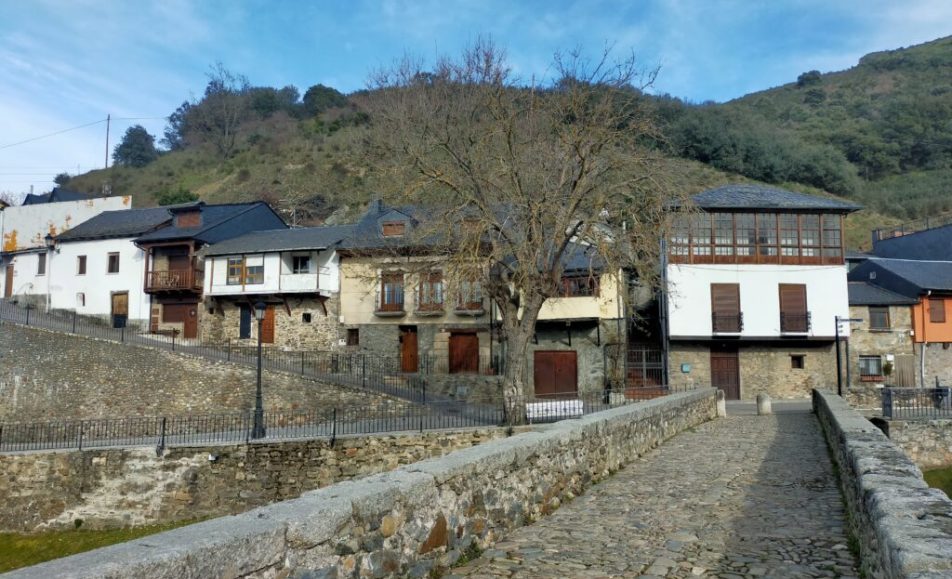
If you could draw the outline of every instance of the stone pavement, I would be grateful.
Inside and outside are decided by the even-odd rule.
[[[785,413],[775,402],[773,416],[730,415],[678,435],[545,518],[510,534],[474,561],[451,570],[445,577],[595,578],[600,577],[707,577],[736,578],[859,577],[855,560],[847,546],[843,505],[826,447],[813,413],[790,407]]]

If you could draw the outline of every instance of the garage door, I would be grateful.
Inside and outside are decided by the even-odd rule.
[[[564,397],[569,398],[577,396],[577,353],[573,351],[535,351],[534,356],[534,381],[535,395],[539,397]]]

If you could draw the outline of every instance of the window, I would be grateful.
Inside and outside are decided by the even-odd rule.
[[[420,284],[418,295],[418,301],[417,305],[419,310],[442,310],[444,302],[442,272],[433,272],[426,274]]]
[[[869,306],[869,326],[871,330],[887,330],[890,328],[889,307],[873,306]]]
[[[739,284],[723,284],[714,283],[710,284],[711,293],[712,315],[712,329],[713,333],[723,332],[734,333],[742,331],[742,321],[739,298]]]
[[[403,236],[405,233],[406,223],[402,221],[391,221],[382,223],[382,234],[386,237],[390,237]]]
[[[382,275],[381,280],[381,292],[378,306],[380,311],[403,311],[404,299],[404,273],[387,273]]]
[[[460,281],[460,289],[459,300],[457,305],[457,309],[462,310],[479,310],[483,308],[483,298],[481,288],[481,282],[477,280]]]
[[[309,312],[304,312],[302,315],[302,322],[306,324],[308,324],[312,322],[312,314]]]
[[[296,255],[292,257],[292,273],[297,274],[307,274],[311,272],[310,266],[311,264],[311,257],[308,255]]]
[[[255,256],[246,256],[244,259],[244,284],[249,285],[264,284],[264,276],[263,255],[257,255]]]
[[[47,254],[43,253],[38,254],[37,275],[45,275],[46,271],[46,264]]]
[[[77,275],[86,275],[87,259],[87,255],[81,255],[77,257]]]
[[[226,285],[237,285],[241,284],[243,264],[243,258],[239,257],[229,257],[227,260],[227,274]]]
[[[810,314],[807,308],[806,286],[802,284],[779,284],[780,312],[781,332],[800,333],[807,333],[810,328]]]
[[[799,256],[799,241],[798,218],[797,214],[781,214],[779,217],[780,230],[781,256]]]
[[[791,369],[804,369],[805,365],[805,355],[791,355]]]
[[[859,367],[861,380],[866,381],[877,381],[883,379],[882,366],[882,361],[880,356],[876,355],[861,355],[859,358]]]
[[[757,214],[757,232],[758,254],[761,256],[778,256],[777,239],[777,215],[771,213]]]
[[[819,215],[811,214],[800,215],[801,251],[802,257],[820,257],[820,219]]]
[[[670,246],[671,244],[671,254],[677,256],[686,256],[689,254],[690,234],[690,222],[686,215],[678,215],[673,219]]]
[[[347,329],[346,340],[347,346],[359,346],[359,329],[354,328],[350,329]]]
[[[119,265],[120,255],[118,252],[108,253],[107,266],[107,273],[119,273]]]
[[[736,254],[739,256],[754,256],[757,237],[755,230],[756,214],[746,213],[741,214],[736,214],[734,218],[736,241]]]
[[[840,263],[843,257],[842,240],[841,230],[842,224],[842,219],[840,215],[835,215],[827,214],[822,216],[823,254],[824,261],[830,263]]]
[[[598,296],[599,290],[598,278],[590,274],[584,275],[568,276],[562,277],[562,295],[566,297],[575,297]]]
[[[715,243],[714,254],[720,256],[733,255],[734,243],[734,234],[733,215],[729,213],[714,213],[713,218],[714,244]]]
[[[81,292],[76,294],[76,306],[79,307],[84,307],[85,305],[85,293]]]
[[[693,230],[693,237],[694,241],[693,254],[696,256],[711,256],[711,215],[704,213],[695,216]]]
[[[929,298],[928,303],[930,322],[933,323],[943,323],[946,321],[944,304],[944,299],[940,298]]]

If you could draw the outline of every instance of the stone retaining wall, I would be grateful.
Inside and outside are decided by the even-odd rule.
[[[22,422],[145,416],[179,416],[187,414],[216,414],[245,411],[254,407],[255,373],[253,368],[140,346],[124,345],[98,339],[30,328],[4,323],[0,329],[0,422]],[[318,382],[299,376],[266,370],[262,381],[267,410],[316,410],[344,406],[392,408],[404,404],[396,399]]]
[[[901,450],[887,439],[883,433],[834,394],[815,390],[813,394],[814,409],[823,428],[834,460],[837,465],[852,532],[858,543],[862,571],[869,577],[935,579],[952,576],[952,502],[941,491],[927,487],[919,470]]]
[[[505,428],[468,429],[470,430],[339,438],[332,445],[329,440],[316,440],[169,448],[159,457],[153,448],[141,448],[0,455],[0,497],[0,531],[28,532],[48,528],[72,528],[78,518],[85,528],[126,527],[233,514],[273,502],[298,497],[301,493],[342,481],[381,472],[505,436]]]
[[[12,573],[10,577],[247,577],[425,577],[436,566],[450,565],[472,546],[487,548],[510,530],[545,515],[640,454],[679,432],[716,417],[714,391],[706,389],[676,394],[559,423],[410,465],[388,472],[306,493],[300,498],[256,509],[238,516],[212,520],[126,543],[62,559]]]
[[[952,466],[952,419],[942,420],[888,420],[884,421],[888,429],[887,436],[902,449],[909,458],[921,469],[925,470]]]

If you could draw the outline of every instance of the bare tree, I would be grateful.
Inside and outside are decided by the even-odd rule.
[[[239,126],[247,119],[250,110],[249,83],[245,76],[231,72],[220,61],[212,66],[207,76],[209,80],[202,100],[192,104],[185,112],[188,130],[196,132],[212,142],[221,156],[226,158],[232,155],[236,146]]]
[[[429,207],[415,231],[449,270],[464,278],[479,279],[485,292],[497,305],[506,342],[504,392],[512,417],[522,415],[513,405],[528,391],[525,359],[544,300],[559,295],[563,272],[569,262],[585,261],[591,272],[634,272],[648,286],[657,280],[659,243],[665,226],[665,205],[672,200],[661,179],[662,165],[642,140],[658,136],[641,92],[654,79],[654,72],[641,73],[632,56],[615,62],[607,49],[598,59],[589,62],[578,51],[554,56],[552,81],[522,83],[512,75],[504,53],[490,41],[478,41],[457,59],[441,58],[430,71],[409,57],[373,76],[370,89],[361,99],[372,120],[367,139],[370,158],[394,196]]]

